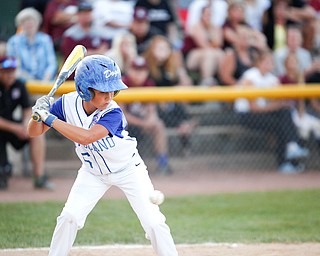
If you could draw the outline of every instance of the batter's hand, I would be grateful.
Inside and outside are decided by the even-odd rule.
[[[32,114],[35,114],[35,110],[38,109],[43,109],[49,111],[50,107],[52,104],[54,100],[54,98],[52,97],[50,97],[46,95],[41,97],[36,101],[36,102],[34,106],[32,108]],[[41,122],[41,118],[40,120],[39,118],[37,122]]]
[[[34,111],[34,113],[39,115],[40,116],[43,123],[50,127],[52,127],[53,122],[58,118],[56,116],[52,114],[48,111],[44,109],[35,108]]]
[[[54,98],[52,97],[50,97],[46,95],[44,96],[43,96],[38,99],[37,100],[33,108],[33,109],[37,108],[38,109],[44,109],[48,111],[49,111],[50,108],[54,100]]]

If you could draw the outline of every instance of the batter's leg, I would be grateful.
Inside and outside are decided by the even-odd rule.
[[[71,249],[76,237],[78,230],[82,228],[88,215],[99,200],[110,187],[110,186],[103,183],[100,178],[91,174],[88,171],[80,170],[71,190],[67,201],[60,215],[57,219],[57,223],[53,235],[50,247],[49,256],[67,256]]]
[[[166,218],[161,212],[158,206],[151,203],[149,199],[149,195],[154,189],[144,164],[141,164],[132,170],[126,171],[126,178],[122,179],[121,183],[116,183],[125,194],[129,202],[139,219],[141,224],[150,240],[153,247],[158,256],[176,256],[178,255],[169,227],[165,222]]]
[[[71,249],[76,237],[78,228],[77,223],[75,217],[70,214],[66,212],[62,212],[58,218],[57,217],[57,222],[53,235],[50,247],[49,256],[54,256],[63,255],[67,256]]]

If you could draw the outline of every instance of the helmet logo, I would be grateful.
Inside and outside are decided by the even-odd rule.
[[[113,76],[116,77],[118,77],[120,74],[120,70],[118,69],[114,71],[108,70],[104,71],[105,78],[108,79]]]

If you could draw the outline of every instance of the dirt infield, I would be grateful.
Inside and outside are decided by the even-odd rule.
[[[260,172],[256,171],[246,172],[232,172],[224,171],[219,172],[201,171],[191,174],[186,174],[181,171],[169,177],[163,176],[151,176],[155,187],[156,188],[163,191],[167,197],[171,197],[202,194],[231,193],[255,191],[275,191],[292,189],[296,190],[303,189],[313,189],[320,188],[320,171],[310,171],[295,175],[285,175],[274,172]],[[213,244],[177,245],[179,256],[271,256],[316,256],[320,255],[320,243],[289,244]],[[0,202],[27,201],[37,201],[37,202],[54,200],[65,201],[74,180],[73,174],[67,177],[54,178],[53,181],[57,188],[53,191],[34,190],[32,186],[32,180],[21,177],[15,177],[10,180],[10,186],[8,191],[0,191]],[[110,246],[88,247],[77,247],[73,248],[70,256],[98,256],[102,255],[115,256],[153,256],[155,255],[150,246],[135,245],[114,245]],[[37,249],[14,249],[0,250],[0,256],[43,256],[48,254],[48,248],[39,248]],[[122,192],[117,189],[112,188],[105,196],[105,198],[124,198]]]
[[[311,243],[297,244],[281,244],[275,243],[273,244],[205,244],[183,245],[177,245],[178,252],[180,256],[281,256],[320,256],[320,244]],[[151,246],[133,245],[113,245],[111,246],[87,247],[76,247],[72,249],[70,256],[99,256],[103,255],[114,256],[155,256]],[[0,250],[0,256],[44,256],[48,254],[48,248],[42,248],[38,249],[30,249]]]
[[[244,172],[218,171],[214,172],[210,171],[199,171],[195,173],[190,173],[186,174],[181,171],[176,173],[171,176],[151,176],[155,188],[161,190],[168,197],[203,194],[229,193],[261,191],[273,191],[289,189],[305,189],[320,188],[320,171],[309,171],[304,173],[292,175],[286,175],[275,172],[257,171]],[[52,200],[65,201],[74,180],[75,172],[66,177],[57,177],[52,179],[56,187],[54,191],[34,190],[32,186],[32,181],[30,178],[14,177],[10,179],[9,188],[7,191],[0,191],[0,202],[26,201],[33,202],[49,201]],[[105,194],[105,198],[125,198],[120,190],[113,188]]]

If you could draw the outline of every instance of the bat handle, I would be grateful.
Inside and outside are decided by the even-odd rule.
[[[32,118],[35,122],[36,120],[38,123],[41,118],[39,114],[35,113],[32,114]]]

